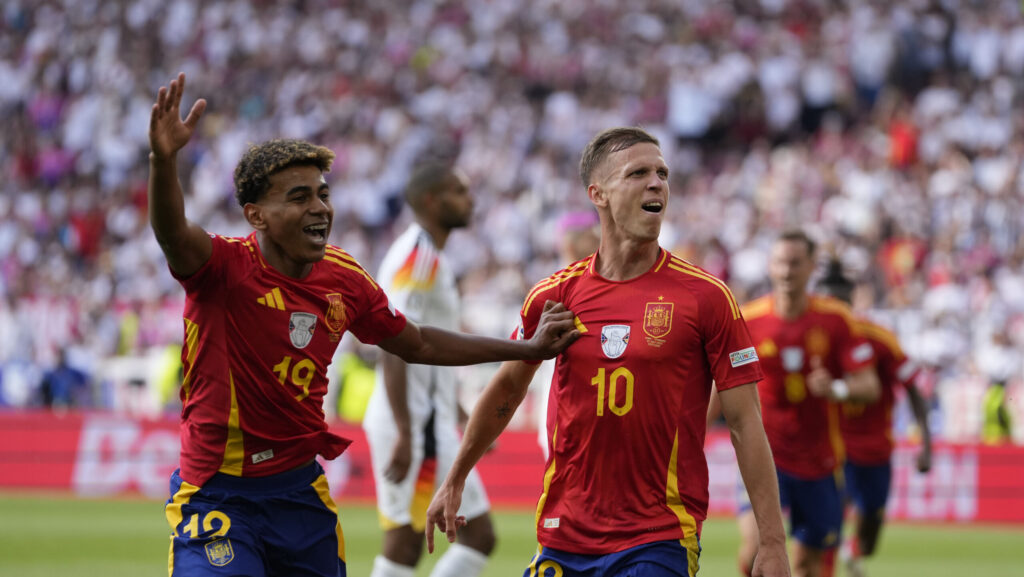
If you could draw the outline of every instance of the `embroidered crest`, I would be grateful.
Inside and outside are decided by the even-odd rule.
[[[325,295],[328,301],[328,308],[324,316],[328,330],[334,333],[341,332],[345,327],[347,320],[347,316],[343,296],[339,293],[333,293]]]
[[[645,334],[653,338],[662,338],[670,332],[672,322],[674,303],[653,302],[646,305],[643,328]]]
[[[205,544],[205,552],[210,563],[215,566],[224,566],[231,562],[234,558],[233,548],[229,539],[218,539]]]
[[[289,334],[292,343],[296,348],[303,349],[309,344],[312,338],[315,328],[317,317],[310,313],[300,312],[296,312],[291,314],[289,322]]]
[[[608,358],[614,359],[620,357],[624,352],[629,342],[630,332],[630,325],[606,325],[602,327],[601,336],[601,342],[602,350]]]
[[[805,343],[807,351],[810,356],[816,356],[823,357],[828,354],[830,346],[828,334],[823,328],[816,326],[807,331]]]

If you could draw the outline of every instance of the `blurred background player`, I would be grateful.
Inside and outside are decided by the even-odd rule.
[[[533,333],[543,300],[560,299],[573,307],[581,338],[557,358],[547,426],[550,450],[536,517],[539,549],[523,575],[599,576],[689,577],[696,574],[700,552],[699,538],[708,503],[708,470],[704,452],[705,416],[712,387],[717,386],[743,478],[749,487],[760,536],[760,551],[753,574],[768,577],[790,575],[774,467],[759,416],[756,381],[762,377],[757,358],[736,300],[723,282],[661,248],[658,241],[669,200],[669,171],[657,139],[639,128],[613,128],[597,134],[583,150],[579,174],[601,222],[600,250],[537,283],[522,305],[520,338]],[[454,464],[427,512],[428,549],[432,550],[435,524],[452,540],[463,520],[458,514],[466,479],[475,463],[506,426],[525,395],[539,363],[504,363],[476,403]]]
[[[544,333],[525,347],[506,340],[466,335],[410,322],[392,306],[383,290],[349,254],[327,243],[334,217],[326,176],[336,155],[328,149],[302,140],[273,140],[248,148],[233,174],[237,201],[253,231],[248,237],[213,236],[185,216],[184,195],[177,176],[179,151],[190,141],[207,103],[198,99],[183,122],[179,112],[186,76],[182,73],[166,87],[161,87],[151,110],[148,203],[150,225],[171,271],[185,289],[183,366],[180,467],[172,473],[165,515],[173,533],[169,554],[169,575],[346,575],[344,540],[338,515],[318,456],[333,460],[351,443],[328,430],[323,407],[329,363],[345,331],[413,363],[464,364],[552,356],[575,337],[571,312],[547,302]]]
[[[376,384],[363,421],[372,457],[380,519],[384,534],[381,554],[375,559],[372,577],[411,577],[422,555],[426,510],[438,481],[446,475],[458,449],[460,414],[457,377],[451,368],[426,365],[407,365],[400,357],[383,352],[378,364]],[[397,307],[415,321],[454,330],[459,326],[460,303],[455,277],[442,253],[452,230],[469,226],[474,204],[465,177],[443,161],[432,161],[414,168],[405,190],[405,199],[414,214],[414,221],[394,242],[385,256],[377,278]],[[436,577],[474,577],[480,574],[495,543],[489,502],[478,473],[471,471],[461,512],[469,521],[458,533],[458,539],[435,565],[431,574]]]
[[[815,267],[815,242],[802,230],[789,230],[777,237],[770,254],[768,269],[772,292],[742,307],[766,377],[758,384],[764,425],[776,464],[782,508],[789,510],[793,575],[801,577],[817,577],[821,574],[823,553],[839,545],[842,517],[842,504],[836,478],[841,458],[837,428],[837,401],[855,400],[873,403],[880,395],[871,345],[857,335],[857,328],[849,308],[835,299],[807,294],[807,286]],[[741,571],[748,575],[757,553],[757,544],[752,539],[750,511],[740,512],[741,542],[738,562]]]
[[[600,244],[600,232],[598,216],[596,212],[590,210],[567,213],[561,217],[558,223],[558,239],[559,255],[562,263],[574,263],[596,253]],[[542,363],[534,379],[539,390],[537,408],[538,442],[546,460],[549,454],[547,424],[547,412],[549,392],[554,372],[555,360],[547,360]]]
[[[858,331],[872,345],[881,389],[880,399],[874,403],[848,401],[843,403],[839,412],[840,429],[845,449],[844,481],[847,500],[850,504],[853,534],[844,541],[840,555],[851,577],[863,577],[865,573],[860,558],[871,556],[875,551],[884,521],[892,474],[892,420],[897,388],[904,388],[921,435],[922,446],[917,458],[917,470],[922,473],[930,471],[932,450],[926,403],[914,384],[919,367],[905,355],[895,335],[887,329],[858,315],[856,320]],[[817,291],[849,304],[853,302],[854,284],[845,277],[839,259],[831,259],[823,278],[817,283]]]

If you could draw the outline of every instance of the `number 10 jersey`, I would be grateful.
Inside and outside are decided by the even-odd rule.
[[[594,269],[594,256],[583,259],[537,284],[527,297],[521,312],[521,339],[535,332],[545,300],[561,302],[574,313],[582,336],[557,358],[547,413],[548,458],[537,513],[538,541],[544,546],[580,554],[607,554],[654,541],[679,539],[695,546],[708,507],[708,470],[703,450],[707,409],[713,380],[720,390],[756,382],[762,375],[741,311],[726,285],[705,271],[662,250],[652,269],[637,278],[620,282],[603,279]]]

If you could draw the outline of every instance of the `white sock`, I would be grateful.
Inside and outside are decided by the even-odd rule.
[[[431,577],[479,577],[486,565],[488,557],[482,553],[474,549],[458,543],[452,543],[444,555],[438,560],[431,573]]]
[[[416,568],[396,563],[380,555],[375,557],[374,564],[370,577],[414,577]]]

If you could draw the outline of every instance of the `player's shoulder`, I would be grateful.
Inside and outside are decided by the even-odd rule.
[[[375,289],[378,285],[357,260],[346,251],[336,246],[328,244],[326,248],[324,257],[322,261],[325,271],[329,274],[341,277],[350,277],[367,282]]]
[[[594,255],[590,255],[571,264],[536,283],[527,294],[522,311],[524,315],[528,314],[533,303],[538,302],[543,303],[547,298],[538,299],[541,295],[550,296],[559,294],[581,278],[588,271],[593,259]]]
[[[770,315],[772,311],[772,299],[770,293],[760,297],[746,303],[740,308],[746,321],[750,321],[766,317]]]
[[[723,281],[706,270],[667,251],[663,251],[664,264],[656,265],[656,269],[664,270],[666,274],[672,276],[674,281],[680,283],[695,294],[701,302],[720,300],[727,304],[734,317],[738,317],[740,313],[740,308],[727,284]]]
[[[843,302],[835,298],[823,295],[813,294],[809,296],[809,310],[814,313],[819,315],[838,318],[853,328],[856,328],[857,324],[852,312],[849,306]]]
[[[897,336],[889,329],[869,319],[858,316],[855,320],[858,333],[867,339],[891,351],[896,352],[901,351]]]
[[[257,242],[254,235],[250,235],[246,237],[235,237],[212,233],[208,233],[214,246],[214,251],[223,255],[219,258],[227,258],[231,260],[242,259],[247,260],[253,264],[260,263],[262,259]]]

